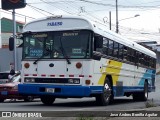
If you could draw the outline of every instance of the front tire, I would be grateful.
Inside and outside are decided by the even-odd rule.
[[[52,105],[55,100],[56,99],[52,96],[42,96],[40,97],[43,104],[48,105]]]
[[[96,96],[96,100],[97,104],[104,106],[108,105],[109,104],[110,104],[113,99],[112,87],[109,79],[107,77],[104,84],[104,86],[103,93],[100,94]]]
[[[27,102],[31,102],[35,99],[34,98],[33,96],[26,96],[28,97],[24,98],[24,101]]]

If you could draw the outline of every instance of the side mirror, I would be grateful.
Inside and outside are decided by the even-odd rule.
[[[15,38],[11,37],[9,39],[9,50],[12,51],[14,50],[14,39]]]
[[[94,39],[95,37],[95,47],[98,48],[102,48],[103,46],[103,37],[99,36],[95,36]]]

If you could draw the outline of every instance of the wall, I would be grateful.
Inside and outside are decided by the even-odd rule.
[[[9,51],[9,49],[7,48],[1,48],[0,51],[0,72],[7,71],[11,70],[10,69],[10,63],[13,63],[14,58],[13,57],[13,53],[14,55],[13,51]],[[22,48],[17,48],[17,70],[21,70],[21,66],[22,52]]]

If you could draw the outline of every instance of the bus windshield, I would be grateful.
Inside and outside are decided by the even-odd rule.
[[[91,47],[90,45],[92,36],[91,35],[91,31],[83,30],[79,30],[81,31],[66,31],[50,32],[26,33],[22,36],[24,36],[24,43],[23,54],[23,58],[27,59],[27,58],[31,59],[44,58],[50,59],[69,58],[90,58],[91,52]]]

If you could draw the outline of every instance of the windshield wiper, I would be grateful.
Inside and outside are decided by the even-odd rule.
[[[64,50],[61,38],[63,37],[60,37],[61,50],[62,53],[68,64],[71,64],[70,60],[69,60],[67,55],[66,54],[65,50]]]
[[[57,49],[53,48],[53,50],[47,49],[48,48],[45,49],[46,53],[42,55],[42,56],[35,60],[33,64],[37,64],[37,62],[45,56],[49,55],[48,54],[53,52],[54,51],[59,52]]]
[[[33,64],[37,64],[37,62],[45,56],[46,56],[51,52],[46,50],[48,52],[45,53],[40,57],[36,59],[33,63]]]

